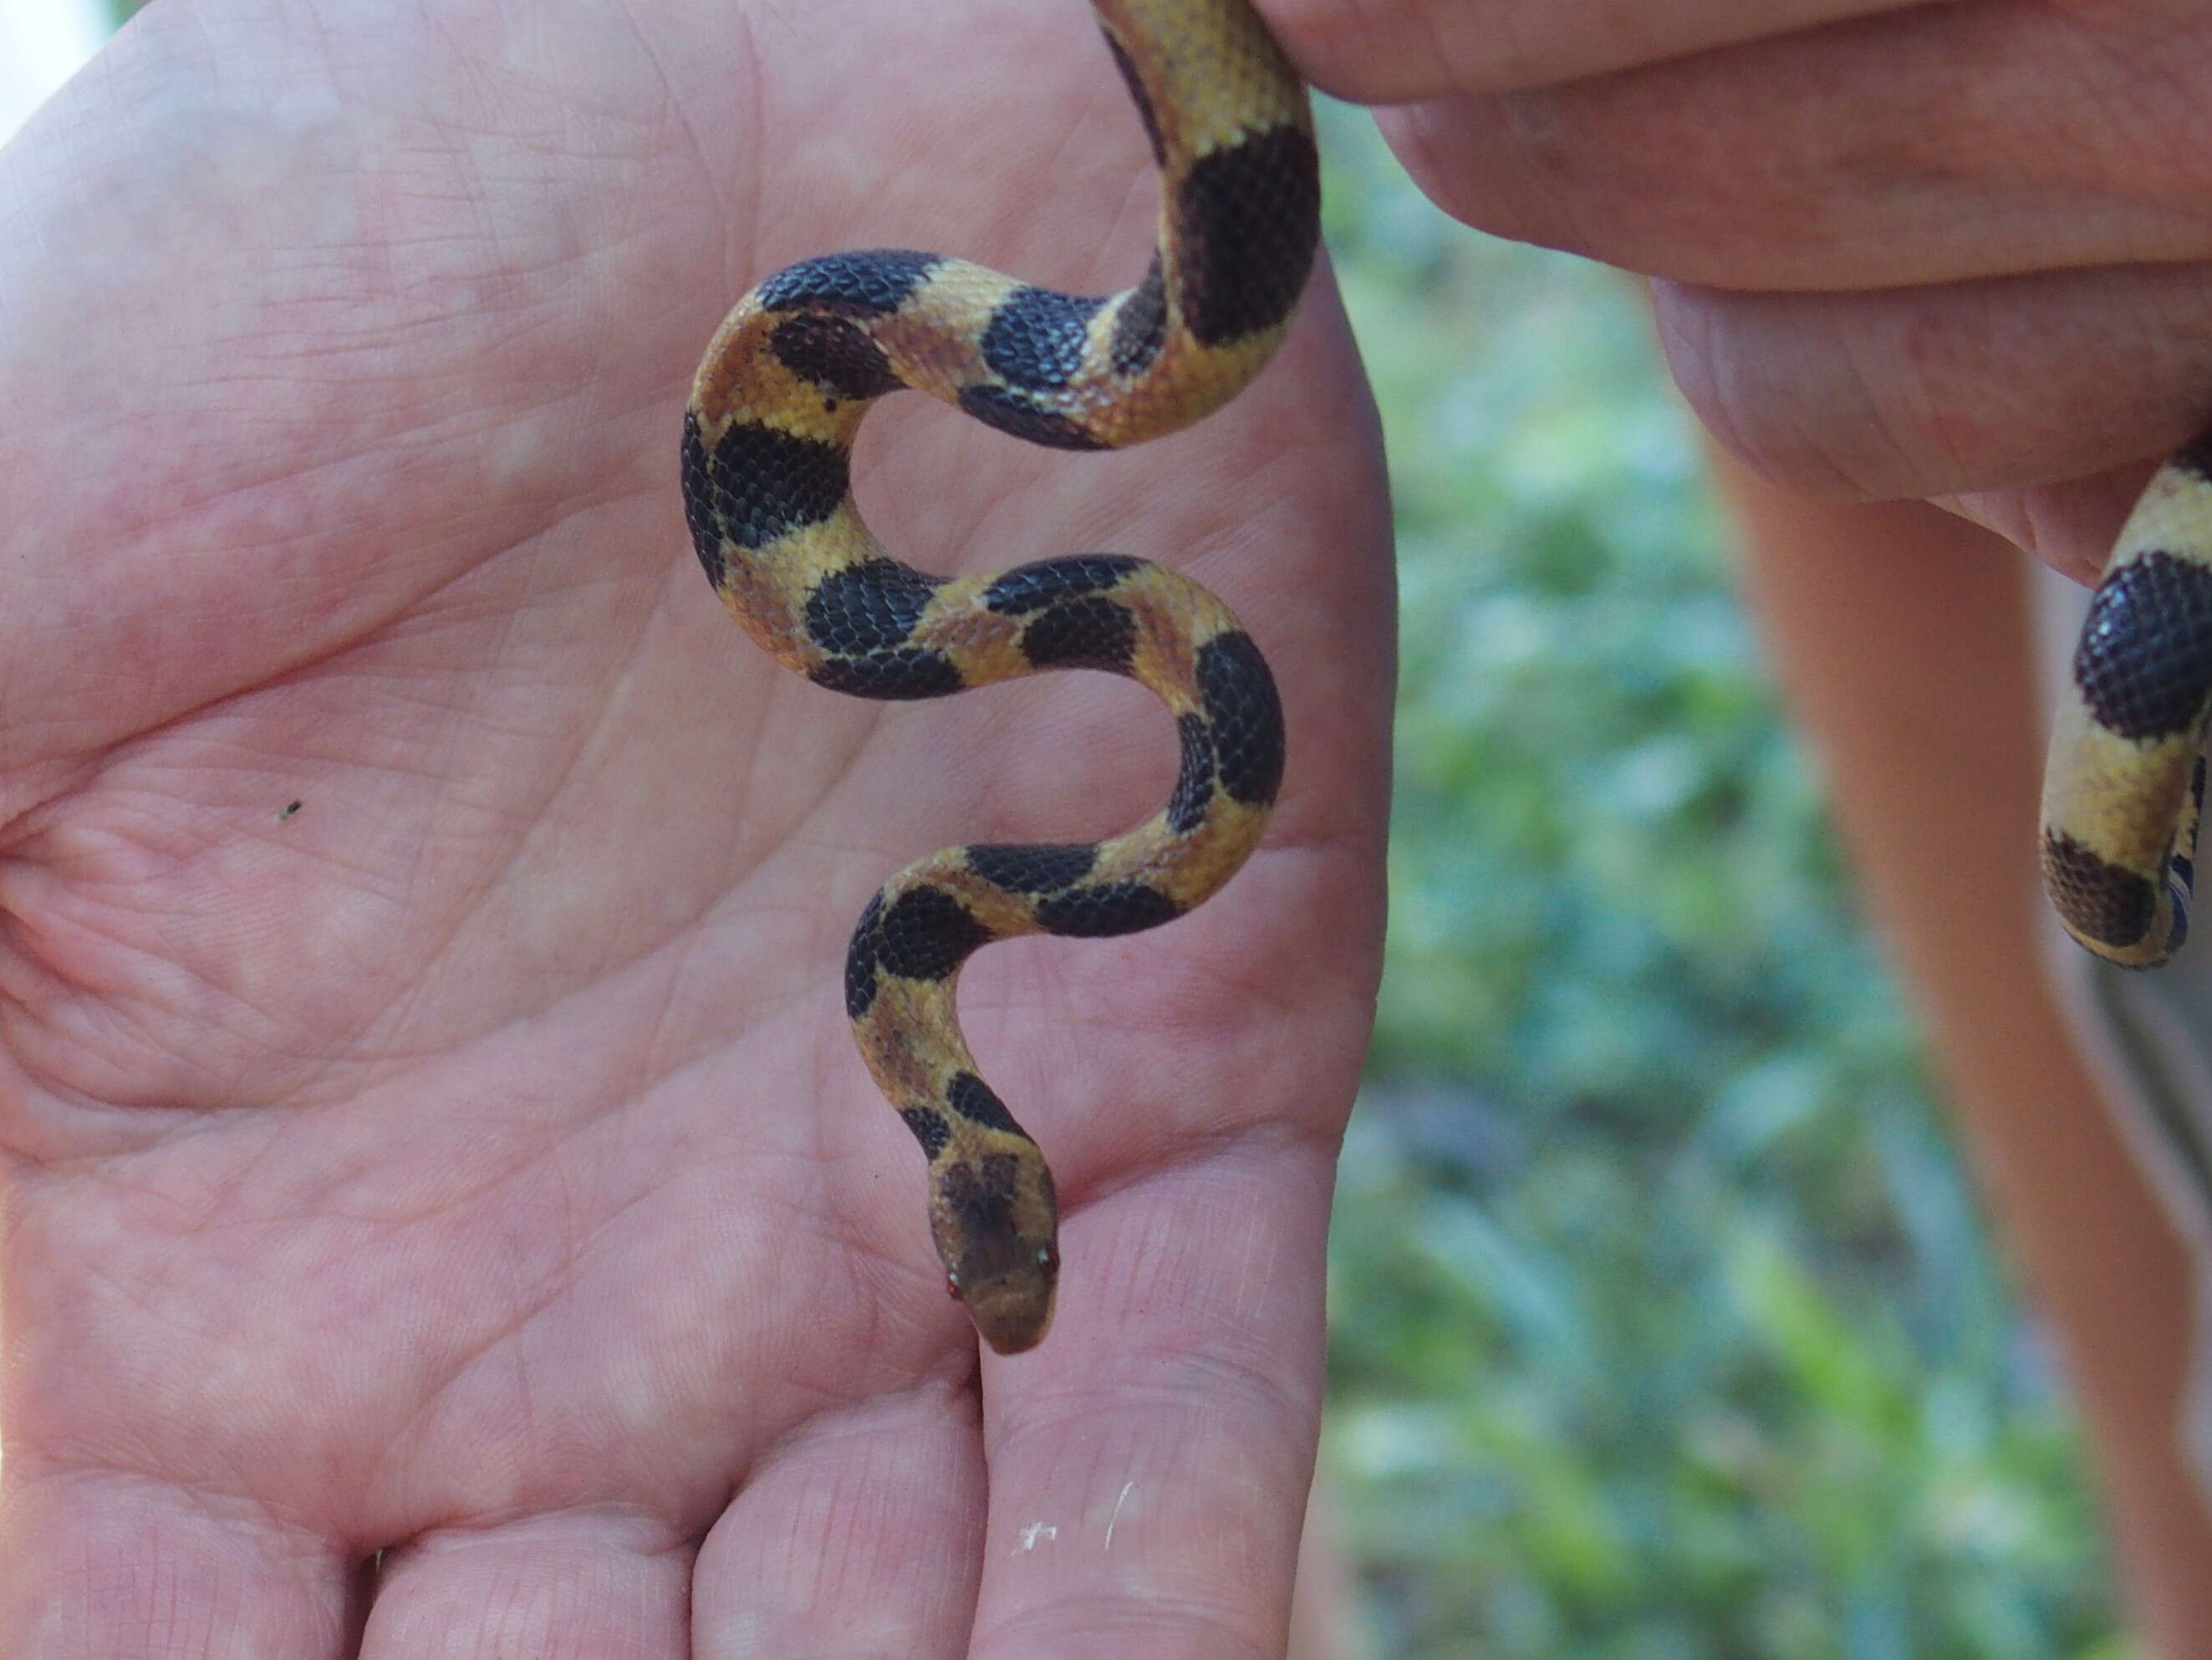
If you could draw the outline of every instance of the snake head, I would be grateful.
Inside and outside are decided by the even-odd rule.
[[[952,1296],[963,1303],[982,1339],[998,1353],[1015,1355],[1042,1341],[1051,1323],[1057,1279],[1056,1213],[1049,1173],[1032,1149],[1028,1157],[992,1152],[975,1163],[952,1162],[935,1174],[932,1229]]]
[[[972,1250],[961,1266],[948,1268],[948,1291],[963,1304],[982,1339],[999,1354],[1017,1354],[1032,1348],[1047,1335],[1053,1312],[1058,1265],[1057,1248],[1048,1241],[1039,1246],[1021,1248],[1014,1254]]]

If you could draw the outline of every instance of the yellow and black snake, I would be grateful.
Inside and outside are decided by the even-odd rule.
[[[2041,860],[2045,890],[2071,936],[2096,954],[2126,967],[2151,968],[2168,959],[2185,939],[2205,783],[2203,747],[2212,703],[2212,437],[2180,449],[2154,476],[2122,530],[2080,636],[2052,735],[2043,796]]]
[[[956,1023],[955,982],[963,960],[987,942],[1027,933],[1114,936],[1171,921],[1218,891],[1258,842],[1283,773],[1284,737],[1276,688],[1254,642],[1214,595],[1164,566],[1106,552],[1052,559],[996,575],[945,581],[890,556],[860,521],[849,488],[856,429],[875,398],[903,387],[922,390],[1019,439],[1072,450],[1120,447],[1186,427],[1237,395],[1276,350],[1306,280],[1318,240],[1318,170],[1304,89],[1243,0],[1094,0],[1094,9],[1148,136],[1163,185],[1158,252],[1137,285],[1106,298],[1057,293],[943,255],[893,249],[827,255],[776,272],[741,300],[716,333],[697,372],[684,426],[681,482],[690,530],[706,573],[740,623],[778,661],[832,690],[876,699],[924,699],[1053,668],[1099,668],[1139,679],[1176,716],[1182,763],[1170,802],[1146,824],[1095,844],[953,847],[900,872],[869,903],[852,937],[845,975],[847,1009],[867,1066],[928,1157],[932,1233],[951,1286],[992,1347],[1011,1354],[1040,1341],[1050,1321],[1058,1266],[1054,1180],[1037,1147],[979,1074]],[[2144,492],[2094,601],[2052,745],[2044,806],[2042,863],[2047,890],[2069,933],[2100,956],[2136,967],[2164,961],[2184,939],[2205,772],[2200,753],[2212,699],[2212,440],[2175,455]]]
[[[1135,678],[1164,701],[1178,723],[1181,770],[1163,812],[1137,829],[1095,844],[957,846],[896,874],[865,909],[850,943],[845,977],[847,1008],[866,1063],[928,1157],[932,1232],[951,1289],[994,1350],[1018,1353],[1041,1341],[1050,1320],[1058,1269],[1054,1183],[1038,1148],[979,1074],[956,1023],[955,981],[964,958],[991,940],[1036,933],[1094,937],[1129,933],[1172,920],[1211,896],[1242,865],[1262,831],[1285,766],[1282,717],[1272,675],[1251,638],[1213,594],[1164,566],[1107,552],[1052,559],[994,575],[944,580],[893,559],[861,523],[848,486],[854,433],[873,400],[899,388],[920,389],[1030,442],[1076,450],[1121,447],[1188,426],[1240,392],[1274,352],[1305,283],[1318,241],[1318,170],[1305,91],[1243,0],[1097,0],[1094,9],[1149,137],[1162,182],[1158,251],[1139,283],[1112,297],[1085,297],[1031,286],[965,261],[902,249],[832,254],[780,271],[743,297],[716,333],[697,372],[684,426],[681,479],[689,527],[708,576],[747,632],[780,662],[831,690],[877,699],[925,699],[1054,668],[1102,669]]]

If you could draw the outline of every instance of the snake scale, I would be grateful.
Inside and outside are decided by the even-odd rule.
[[[1032,286],[965,261],[901,248],[832,254],[781,270],[739,300],[708,347],[685,413],[681,472],[688,526],[706,574],[743,627],[776,660],[829,689],[877,699],[927,699],[1054,668],[1101,669],[1137,679],[1175,715],[1182,752],[1177,780],[1161,813],[1136,829],[1094,844],[956,846],[902,870],[868,903],[852,936],[845,974],[846,1006],[866,1064],[928,1158],[931,1230],[951,1290],[993,1348],[1009,1354],[1034,1347],[1049,1325],[1058,1270],[1054,1183],[1039,1149],[980,1075],[956,1023],[955,982],[963,960],[987,942],[1025,934],[1119,936],[1165,923],[1204,901],[1231,876],[1258,842],[1283,775],[1284,733],[1278,691],[1259,649],[1219,599],[1165,566],[1111,552],[1058,557],[994,575],[944,580],[892,558],[863,525],[850,493],[849,461],[858,425],[875,398],[902,387],[921,390],[1018,439],[1073,451],[1121,447],[1188,426],[1234,397],[1267,362],[1286,329],[1318,246],[1318,167],[1304,88],[1243,0],[1096,0],[1095,13],[1142,120],[1162,181],[1158,251],[1140,282],[1110,297],[1082,296]]]
[[[715,334],[697,371],[684,421],[680,473],[688,526],[706,574],[740,624],[777,661],[829,689],[875,700],[928,699],[1049,669],[1091,668],[1133,677],[1164,701],[1177,721],[1182,764],[1167,806],[1142,826],[1094,844],[955,846],[900,871],[870,900],[851,938],[845,975],[846,1008],[866,1066],[927,1157],[931,1231],[951,1291],[995,1351],[1017,1353],[1041,1341],[1050,1322],[1059,1267],[1054,1183],[1040,1150],[979,1074],[956,1021],[955,983],[963,961],[989,941],[1037,933],[1093,937],[1132,933],[1182,915],[1226,883],[1259,840],[1280,781],[1285,751],[1279,696],[1261,654],[1219,599],[1167,567],[1110,552],[1054,558],[994,575],[944,580],[894,559],[870,535],[850,495],[850,459],[858,426],[875,398],[916,388],[1028,442],[1073,450],[1118,448],[1187,427],[1237,395],[1275,351],[1306,281],[1318,241],[1318,167],[1304,88],[1243,0],[1093,0],[1093,10],[1148,137],[1162,185],[1158,250],[1140,282],[1104,298],[1044,289],[959,259],[899,248],[829,254],[777,271],[742,298]],[[2212,438],[2174,455],[2153,479],[2120,536],[2077,649],[2047,769],[2040,854],[2046,890],[2069,933],[2100,956],[2133,967],[2164,962],[2185,937],[2212,691]]]

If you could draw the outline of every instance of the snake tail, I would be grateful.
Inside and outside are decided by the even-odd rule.
[[[847,1010],[862,1058],[927,1157],[930,1228],[951,1288],[994,1350],[1017,1353],[1039,1342],[1050,1323],[1059,1266],[1054,1182],[1039,1148],[981,1077],[957,1025],[956,978],[967,957],[989,941],[1033,933],[1098,937],[1135,933],[1180,916],[1218,891],[1257,844],[1281,780],[1285,746],[1278,692],[1261,652],[1220,599],[1168,567],[1114,553],[1077,553],[995,575],[945,579],[900,562],[875,541],[855,508],[848,476],[855,431],[874,399],[902,387],[921,391],[1030,443],[1073,450],[1119,448],[1188,426],[1234,397],[1265,364],[1285,332],[1317,249],[1319,185],[1306,93],[1243,0],[1097,0],[1094,9],[1147,135],[1162,182],[1158,250],[1139,282],[1112,296],[1082,296],[1032,286],[965,261],[902,248],[831,254],[779,271],[739,300],[707,349],[685,415],[680,471],[687,522],[706,575],[740,624],[775,660],[827,689],[878,700],[933,698],[1047,670],[1087,667],[1135,678],[1163,700],[1176,721],[1182,761],[1170,800],[1148,823],[1097,843],[955,846],[900,871],[872,899],[853,933],[845,976]]]
[[[2205,781],[2204,741],[2212,708],[2212,435],[2179,451],[2154,477],[2127,520],[2088,611],[2055,724],[2045,781],[2040,860],[2045,890],[2069,934],[2093,952],[2124,967],[2150,968],[2166,961],[2186,939]]]

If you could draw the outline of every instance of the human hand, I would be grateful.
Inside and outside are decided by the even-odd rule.
[[[1844,496],[1941,499],[2079,576],[2094,575],[2152,463],[2202,428],[2212,409],[2212,192],[2201,113],[2212,100],[2212,13],[2182,0],[2114,0],[2059,8],[2010,0],[1931,4],[1895,0],[1677,0],[1638,6],[1585,0],[1260,0],[1292,55],[1319,84],[1352,97],[1402,104],[1382,117],[1395,146],[1427,192],[1453,214],[1489,231],[1572,250],[1653,277],[1661,331],[1678,380],[1717,436],[1775,483]]]
[[[684,389],[720,313],[752,280],[805,253],[905,242],[1091,290],[1133,278],[1150,235],[1142,137],[1079,8],[717,0],[398,9],[343,0],[161,0],[0,158],[0,1136],[8,1154],[0,1626],[23,1656],[252,1657],[1020,1655],[1250,1656],[1279,1647],[1319,1397],[1322,1247],[1334,1143],[1366,1034],[1376,960],[1390,618],[1376,441],[1342,322],[1321,284],[1277,366],[1212,423],[1127,456],[1034,452],[935,407],[888,408],[861,446],[859,494],[885,542],[927,567],[975,570],[1103,546],[1189,569],[1240,609],[1284,688],[1292,758],[1267,843],[1220,899],[1166,930],[1118,941],[1015,941],[969,965],[963,1009],[988,1075],[1053,1156],[1066,1210],[1059,1318],[1036,1353],[981,1364],[928,1243],[921,1159],[854,1055],[838,992],[845,938],[864,899],[900,863],[951,841],[1092,836],[1154,810],[1175,772],[1170,723],[1128,685],[1075,675],[915,707],[862,704],[775,668],[722,614],[687,547],[674,476]]]

